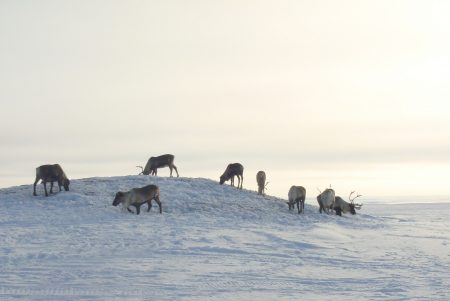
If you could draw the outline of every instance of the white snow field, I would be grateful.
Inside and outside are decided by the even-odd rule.
[[[37,197],[32,197],[32,185],[0,189],[0,300],[363,300],[450,300],[450,203],[410,204],[393,205],[365,203],[359,214],[342,216],[319,214],[316,202],[308,198],[304,215],[298,215],[295,211],[289,212],[284,200],[259,196],[253,191],[244,191],[206,179],[125,176],[119,177],[72,180],[70,192],[58,192],[46,198],[40,184]],[[141,215],[132,214],[111,205],[116,192],[146,185],[151,183],[160,186],[163,214],[159,215],[156,203],[149,213],[143,204]],[[306,191],[310,198],[318,193]]]

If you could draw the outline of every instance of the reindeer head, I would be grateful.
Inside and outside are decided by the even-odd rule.
[[[351,214],[356,214],[355,208],[356,210],[360,210],[363,204],[355,204],[354,201],[357,198],[363,196],[358,194],[356,196],[352,198],[352,196],[355,192],[356,191],[352,191],[349,196],[349,198],[350,204],[349,202],[350,210]]]
[[[63,184],[65,191],[69,191],[70,180],[66,178],[66,179],[63,180]]]
[[[225,175],[221,175],[223,176],[220,176],[220,181],[219,182],[221,185],[224,184],[225,181],[227,180]]]
[[[118,191],[120,192],[117,192],[113,202],[112,205],[115,206],[119,205],[124,199],[125,194],[126,193]]]
[[[144,168],[141,166],[136,166],[136,167],[141,169],[141,172],[137,175],[149,175],[144,173]]]

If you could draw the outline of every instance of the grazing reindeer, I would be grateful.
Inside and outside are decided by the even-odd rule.
[[[172,171],[174,168],[177,174],[177,178],[179,175],[176,167],[173,162],[174,160],[174,155],[168,154],[167,154],[159,156],[150,158],[145,166],[146,167],[142,169],[142,166],[136,166],[141,168],[143,171],[139,174],[149,175],[153,175],[157,176],[157,170],[158,168],[169,167],[170,171],[170,177],[172,177]]]
[[[297,204],[298,212],[299,214],[303,212],[304,212],[304,206],[306,194],[306,190],[304,187],[300,186],[291,186],[291,187],[288,193],[288,200],[289,210],[294,209],[295,205],[295,203]]]
[[[129,212],[133,213],[133,211],[128,207],[133,206],[136,208],[136,214],[139,215],[140,213],[140,206],[147,202],[148,206],[147,212],[149,212],[152,206],[151,201],[155,200],[159,207],[160,215],[162,212],[162,206],[159,198],[160,192],[158,186],[154,185],[148,185],[141,188],[134,188],[127,192],[117,192],[114,200],[112,204],[114,207],[121,203],[123,204],[123,208],[126,208]]]
[[[225,181],[227,181],[231,179],[231,186],[234,186],[234,177],[236,176],[238,179],[238,184],[237,188],[238,188],[242,189],[243,179],[243,170],[244,170],[243,166],[239,163],[231,163],[233,164],[229,164],[224,172],[220,177],[220,182],[221,186]]]
[[[37,196],[36,191],[36,186],[39,180],[42,180],[44,187],[45,192],[45,196],[48,196],[46,185],[47,182],[51,182],[50,193],[51,195],[53,192],[53,182],[58,181],[59,191],[61,191],[61,186],[64,186],[65,191],[69,191],[69,186],[70,182],[63,170],[59,164],[54,164],[52,165],[43,165],[36,168],[36,176],[34,184],[33,196]]]
[[[336,195],[335,200],[334,209],[337,215],[341,216],[343,214],[341,213],[346,213],[350,212],[352,215],[356,214],[355,208],[357,210],[361,209],[361,208],[363,204],[355,204],[354,201],[357,198],[363,196],[358,194],[353,198],[352,199],[352,195],[356,192],[352,191],[349,196],[349,199],[350,203],[347,202],[340,197]]]
[[[333,189],[329,188],[327,188],[317,196],[317,200],[319,204],[319,211],[321,214],[323,209],[328,215],[330,212],[330,208],[331,210],[334,208],[335,198],[335,193]]]
[[[266,180],[266,175],[264,171],[258,171],[256,178],[258,186],[258,194],[260,195],[264,195],[264,191],[267,185]]]

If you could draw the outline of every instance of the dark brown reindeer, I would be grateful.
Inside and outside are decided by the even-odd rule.
[[[155,185],[149,185],[139,188],[134,188],[127,192],[117,192],[112,204],[114,207],[122,203],[123,207],[127,209],[129,212],[133,213],[133,211],[128,207],[133,206],[136,208],[136,214],[139,215],[141,205],[147,203],[148,207],[147,212],[149,212],[152,206],[151,201],[155,200],[159,207],[160,214],[162,211],[162,206],[159,197],[160,194],[159,187]]]
[[[139,174],[148,175],[153,175],[157,176],[157,170],[158,168],[169,167],[170,171],[170,177],[172,177],[172,170],[175,169],[178,178],[179,176],[177,169],[177,168],[174,164],[174,155],[170,154],[166,154],[159,156],[150,158],[144,168],[141,167],[143,166],[137,166],[137,167],[142,169],[142,172]]]
[[[352,196],[355,192],[356,191],[352,191],[349,196],[349,201],[351,202],[347,202],[340,197],[338,196],[335,197],[335,201],[334,208],[333,208],[337,215],[341,216],[343,214],[341,213],[346,213],[350,212],[352,215],[356,214],[356,213],[355,209],[360,210],[363,204],[355,204],[354,201],[357,198],[363,196],[358,194],[356,196],[352,198]]]
[[[237,188],[238,188],[242,189],[243,181],[243,170],[244,170],[243,166],[239,163],[231,163],[233,164],[229,164],[224,172],[220,177],[220,182],[221,186],[225,181],[227,181],[231,179],[231,186],[234,186],[234,177],[236,176],[238,179],[238,184]]]
[[[48,196],[46,185],[47,182],[51,182],[50,193],[51,195],[53,192],[53,183],[58,181],[59,191],[61,191],[61,186],[64,186],[65,191],[69,191],[69,186],[70,182],[63,170],[59,164],[54,164],[52,165],[43,165],[36,168],[36,178],[34,184],[33,196],[37,196],[36,191],[36,186],[39,180],[42,180],[44,187],[45,192],[45,196]]]

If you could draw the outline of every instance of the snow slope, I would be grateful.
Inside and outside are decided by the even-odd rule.
[[[450,300],[450,204],[407,204],[400,205],[366,204],[356,216],[330,216],[318,214],[316,204],[307,201],[305,215],[289,212],[286,204],[280,199],[258,196],[255,192],[237,189],[206,179],[128,176],[122,177],[80,179],[71,181],[71,192],[60,192],[46,198],[41,184],[36,198],[32,196],[32,185],[0,189],[0,300],[9,300]],[[160,185],[163,214],[158,214],[157,205],[147,214],[145,204],[139,216],[131,214],[111,205],[115,192],[151,184]]]

